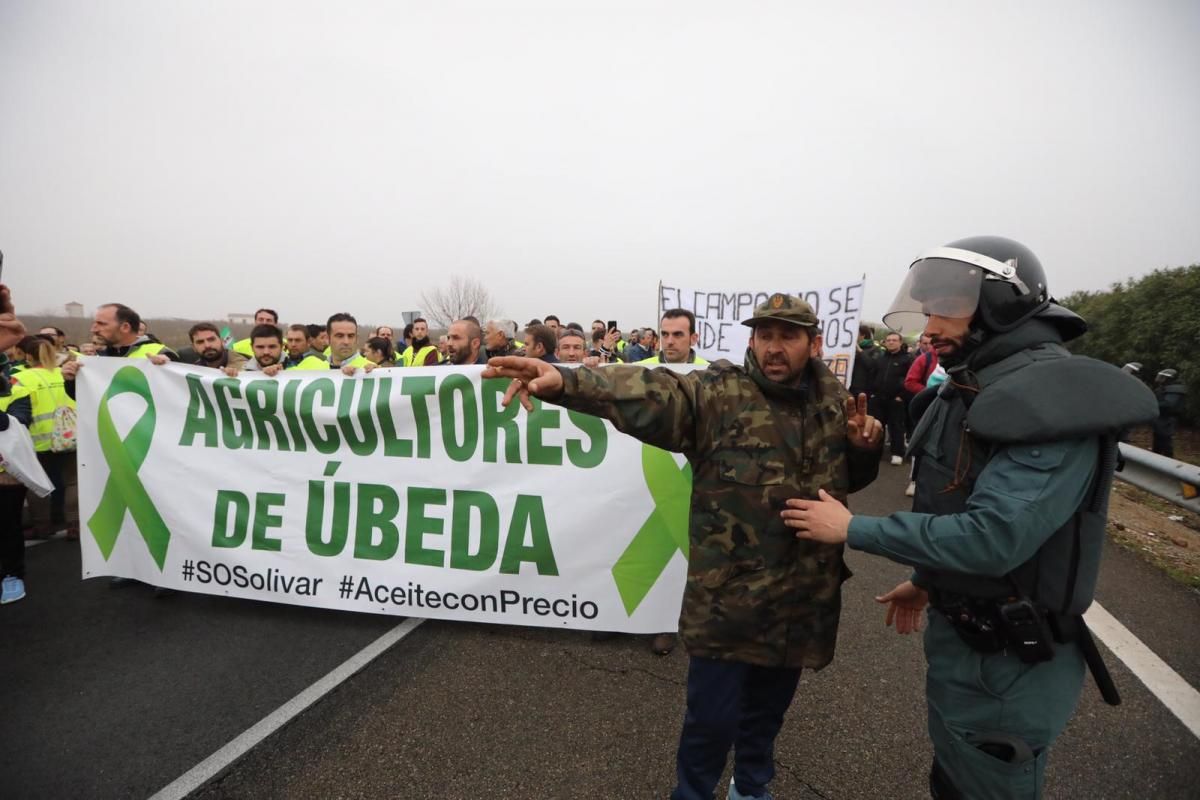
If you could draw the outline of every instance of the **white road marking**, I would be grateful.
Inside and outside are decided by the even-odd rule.
[[[236,760],[363,668],[418,627],[425,619],[409,618],[383,635],[227,744],[152,796],[149,800],[180,800],[218,774]]]
[[[1200,693],[1164,661],[1153,652],[1097,602],[1093,602],[1085,616],[1088,627],[1147,687],[1196,737],[1200,739]]]

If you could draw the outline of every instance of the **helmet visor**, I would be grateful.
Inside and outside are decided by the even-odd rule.
[[[906,334],[923,331],[928,316],[956,318],[971,318],[977,309],[985,270],[979,266],[957,260],[937,257],[918,260],[911,267],[890,308],[883,316],[883,322],[892,330]]]

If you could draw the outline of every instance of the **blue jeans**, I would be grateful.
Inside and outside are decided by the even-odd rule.
[[[734,779],[740,793],[750,797],[761,796],[774,775],[773,745],[799,681],[801,669],[770,668],[729,661],[694,657],[690,659],[687,688],[687,707],[677,755],[677,785],[671,796],[672,800],[711,800],[723,770],[730,747],[734,747]]]

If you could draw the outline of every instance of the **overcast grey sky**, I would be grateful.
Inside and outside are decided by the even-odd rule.
[[[213,317],[273,305],[287,321],[314,321],[347,309],[364,322],[393,321],[452,273],[474,275],[490,285],[502,312],[520,321],[554,312],[565,320],[617,319],[626,326],[653,323],[657,282],[706,288],[823,286],[866,273],[866,314],[879,318],[916,252],[962,236],[994,232],[1022,240],[1041,256],[1056,295],[1200,259],[1200,4],[1193,0],[1049,2],[354,2],[0,0],[0,247],[6,254],[4,278],[26,311],[120,299],[149,316]]]

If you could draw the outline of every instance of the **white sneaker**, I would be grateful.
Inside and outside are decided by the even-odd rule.
[[[773,795],[767,791],[764,795],[753,797],[742,794],[737,790],[733,778],[731,780],[727,797],[730,800],[773,800]]]
[[[899,466],[903,464],[903,457],[898,455],[892,455],[890,463],[894,466]]]
[[[915,497],[915,481],[910,481],[905,491],[905,497]]]

